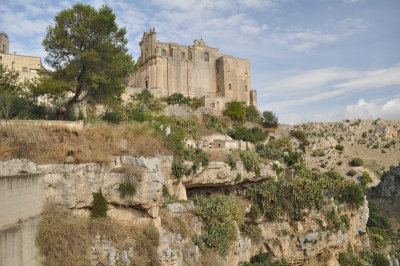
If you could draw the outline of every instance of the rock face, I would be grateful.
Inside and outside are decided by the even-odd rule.
[[[385,198],[400,197],[400,166],[398,166],[384,173],[382,177],[382,180],[376,188],[374,194],[379,197],[381,198]]]
[[[237,164],[236,169],[232,170],[230,166],[223,162],[210,162],[207,168],[201,168],[197,173],[190,176],[184,176],[181,181],[186,188],[209,186],[208,187],[227,185],[233,185],[239,183],[239,182],[256,181],[268,176],[276,177],[276,173],[272,169],[270,165],[262,164],[260,168],[260,176],[258,177],[252,172],[246,171],[242,162],[238,160]],[[239,180],[238,175],[241,175]]]

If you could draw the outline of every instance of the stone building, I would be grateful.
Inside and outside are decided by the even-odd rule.
[[[242,59],[227,55],[223,55],[219,53],[219,49],[208,46],[204,40],[195,40],[191,46],[185,46],[175,43],[167,43],[158,41],[156,37],[156,31],[154,29],[144,33],[140,44],[141,54],[137,62],[139,69],[131,74],[128,84],[127,92],[126,96],[131,94],[140,92],[143,88],[148,88],[157,97],[163,97],[168,96],[174,93],[180,93],[186,96],[202,98],[203,105],[214,109],[217,113],[223,110],[226,103],[233,100],[242,101],[248,105],[252,104],[257,107],[257,98],[256,91],[251,89],[250,66],[250,62],[246,59]]]
[[[0,63],[7,67],[8,69],[13,70],[19,73],[20,80],[24,80],[26,78],[33,78],[38,76],[37,71],[44,69],[42,65],[40,57],[29,56],[23,55],[18,55],[14,52],[13,54],[9,54],[9,42],[7,34],[0,32]]]

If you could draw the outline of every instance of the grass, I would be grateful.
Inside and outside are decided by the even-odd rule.
[[[159,234],[157,228],[151,223],[135,226],[123,224],[109,218],[97,220],[74,216],[68,209],[60,207],[53,203],[46,206],[41,218],[38,228],[38,233],[36,239],[36,244],[42,259],[41,264],[46,265],[90,265],[90,248],[94,236],[99,234],[101,238],[111,241],[111,245],[119,249],[127,250],[133,246],[135,251],[135,257],[132,259],[133,265],[156,265],[155,255],[157,247],[159,243]]]
[[[171,153],[162,137],[160,132],[147,123],[139,123],[134,122],[118,125],[113,125],[105,123],[99,123],[92,126],[86,126],[82,129],[78,130],[70,130],[63,128],[39,126],[34,126],[21,123],[16,125],[0,127],[0,160],[4,161],[19,158],[26,158],[37,163],[59,163],[64,162],[67,156],[73,156],[76,163],[91,162],[106,162],[110,160],[110,155],[126,155],[150,157],[159,154],[170,155]],[[126,145],[122,145],[125,141]]]
[[[172,217],[168,216],[169,211],[165,209],[161,209],[160,211],[161,221],[162,226],[169,231],[174,233],[176,234],[180,234],[183,238],[187,238],[191,236],[191,233],[185,222],[180,217],[174,216]]]

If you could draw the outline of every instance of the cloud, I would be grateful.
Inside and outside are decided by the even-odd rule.
[[[391,100],[390,100],[385,103],[380,105],[372,101],[368,102],[363,99],[359,99],[357,103],[352,105],[347,105],[343,113],[343,117],[354,119],[358,118],[365,119],[374,119],[379,118],[395,120],[400,120],[400,98],[396,98]]]
[[[358,89],[363,90],[367,89],[378,88],[395,85],[400,85],[400,65],[394,67],[385,69],[381,69],[362,73],[359,78],[356,78],[336,85],[335,88],[343,88],[348,90],[353,89]]]
[[[343,80],[347,80],[350,78],[354,78],[359,76],[358,71],[351,71],[335,68],[333,67],[329,68],[310,70],[300,74],[282,79],[273,83],[264,89],[262,91],[262,95],[276,92],[281,93],[284,91],[289,91],[292,93],[296,91],[299,91],[303,93],[308,91],[312,89],[319,88],[324,85],[330,82],[334,81]]]

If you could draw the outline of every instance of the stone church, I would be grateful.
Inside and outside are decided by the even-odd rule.
[[[242,59],[227,55],[220,54],[218,49],[208,46],[204,40],[195,40],[191,46],[185,46],[175,43],[167,43],[158,41],[156,37],[156,32],[154,28],[148,32],[145,32],[140,43],[141,54],[137,61],[139,67],[129,78],[127,92],[125,96],[140,92],[143,88],[147,88],[157,97],[165,97],[176,93],[180,93],[186,96],[201,98],[204,106],[214,109],[217,113],[223,110],[227,102],[234,100],[243,101],[245,104],[257,106],[257,96],[256,91],[251,89],[250,66],[250,62],[246,59]]]

